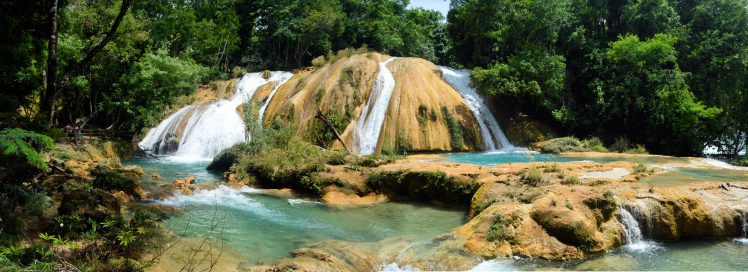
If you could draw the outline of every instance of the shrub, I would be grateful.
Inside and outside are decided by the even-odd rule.
[[[19,165],[14,159],[17,158],[23,161],[29,166],[42,171],[48,171],[49,168],[40,153],[51,150],[54,146],[53,140],[47,136],[33,132],[17,128],[0,130],[0,152],[4,165],[6,161],[14,161],[10,164]]]
[[[580,184],[580,178],[576,176],[572,175],[568,175],[562,182],[561,180],[561,184],[568,185],[576,185]]]
[[[636,164],[632,167],[635,174],[645,173],[649,171],[648,167],[640,163]]]
[[[491,242],[501,241],[505,241],[510,240],[514,238],[511,234],[507,232],[507,227],[512,224],[512,221],[504,218],[500,215],[497,215],[487,233],[487,240]]]
[[[573,204],[567,201],[565,204],[565,207],[570,210],[574,210],[574,208]]]
[[[608,184],[609,182],[605,180],[596,180],[592,182],[591,181],[590,186],[599,186]]]
[[[583,146],[581,141],[576,138],[572,137],[562,137],[553,139],[535,144],[540,147],[541,152],[545,153],[556,154],[567,152],[582,152],[587,150]]]
[[[618,137],[620,138],[616,138],[616,139],[612,145],[611,144],[610,150],[616,152],[623,153],[629,150],[630,146],[630,142],[628,138],[624,137]]]
[[[559,172],[560,170],[557,163],[552,163],[544,169],[544,172]]]
[[[429,113],[428,112],[428,107],[424,104],[421,103],[418,107],[418,110],[417,119],[420,125],[426,123],[427,120],[429,120],[428,117]]]
[[[442,114],[444,115],[444,119],[449,131],[450,135],[450,141],[452,150],[457,151],[462,149],[464,145],[464,140],[462,132],[463,130],[461,125],[457,119],[451,114],[449,110],[446,106],[442,106]]]
[[[648,152],[644,146],[642,145],[637,144],[632,148],[627,150],[626,153],[635,154],[648,154]]]
[[[586,139],[582,141],[582,144],[585,149],[589,151],[600,152],[606,152],[608,151],[601,140],[599,138],[595,137],[591,137]]]
[[[396,138],[395,149],[397,153],[396,155],[406,155],[413,150],[413,147],[410,140],[404,130],[403,131],[402,129],[398,131]]]
[[[529,169],[522,175],[521,180],[524,183],[533,186],[538,186],[545,182],[544,181],[543,173],[540,169],[536,167],[533,167]]]
[[[326,57],[322,55],[317,57],[312,60],[312,65],[317,68],[320,68],[324,66],[327,62]]]

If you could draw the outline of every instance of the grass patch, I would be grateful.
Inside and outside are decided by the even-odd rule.
[[[505,218],[501,215],[497,215],[494,220],[487,233],[486,239],[491,242],[507,241],[511,241],[514,239],[514,235],[507,231],[509,226],[513,224],[515,220],[514,218]]]
[[[553,163],[545,167],[544,172],[560,172],[560,170],[557,163]]]
[[[580,178],[574,175],[569,175],[561,181],[561,184],[566,185],[577,185],[581,183]]]
[[[544,183],[544,180],[543,173],[540,169],[536,167],[533,167],[529,169],[522,175],[521,180],[521,182],[531,186],[538,186]]]
[[[473,214],[475,215],[479,214],[487,208],[491,206],[492,204],[496,203],[496,200],[495,199],[491,199],[478,203],[473,209]]]

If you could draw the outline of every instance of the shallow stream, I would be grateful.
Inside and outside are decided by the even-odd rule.
[[[403,241],[428,241],[465,223],[466,212],[405,203],[386,203],[369,207],[341,210],[328,207],[314,200],[306,199],[289,199],[259,194],[257,189],[246,188],[238,190],[220,186],[214,190],[198,190],[191,196],[176,196],[152,203],[183,208],[185,211],[162,223],[175,232],[194,237],[206,236],[215,216],[225,219],[221,239],[247,260],[247,264],[269,264],[283,257],[289,257],[290,250],[328,240],[340,240],[356,242]],[[474,267],[475,271],[521,270],[554,270],[561,269],[584,270],[748,270],[748,238],[714,241],[652,242],[645,239],[642,245],[623,247],[599,256],[576,262],[552,262],[518,258],[485,261]],[[659,167],[670,167],[672,172],[648,181],[655,183],[680,182],[684,180],[747,180],[748,171],[732,168],[709,161],[694,161],[688,158],[635,158],[631,161]],[[150,174],[159,173],[164,181],[196,175],[198,182],[210,182],[221,180],[220,176],[204,170],[208,162],[191,162],[168,160],[141,159],[129,161],[125,164],[142,166],[146,173],[146,185],[156,186],[156,182],[150,179]],[[521,153],[448,154],[443,158],[448,161],[486,165],[511,162],[554,161],[562,162],[587,160],[605,162],[613,159],[602,157],[588,158]],[[407,264],[390,264],[380,269],[408,269]]]

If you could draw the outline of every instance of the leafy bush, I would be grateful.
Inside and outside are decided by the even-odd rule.
[[[173,105],[177,97],[192,93],[198,83],[208,75],[209,69],[198,64],[193,61],[172,57],[164,50],[160,50],[155,53],[148,53],[135,63],[128,74],[122,75],[119,81],[115,86],[115,90],[111,92],[105,92],[104,101],[102,108],[110,110],[109,114],[120,116],[124,120],[131,120],[130,131],[136,132],[144,128],[152,126],[162,119],[164,107]]]
[[[545,166],[544,172],[560,172],[560,170],[557,163],[553,163],[546,167]]]
[[[521,180],[524,183],[533,186],[538,186],[545,182],[544,181],[543,173],[540,169],[536,167],[533,167],[529,169],[522,175]]]
[[[18,165],[16,159],[21,159],[29,166],[42,171],[48,172],[49,168],[40,153],[51,150],[54,146],[53,140],[47,136],[33,132],[17,128],[0,130],[0,149],[2,157],[2,165]]]
[[[556,154],[567,152],[581,152],[586,151],[581,141],[576,138],[572,137],[564,137],[560,138],[556,138],[539,143],[535,144],[540,147],[541,152],[545,153]]]

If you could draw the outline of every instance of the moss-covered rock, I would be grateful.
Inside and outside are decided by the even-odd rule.
[[[461,176],[452,176],[440,171],[425,171],[421,172],[413,171],[394,171],[392,172],[384,171],[382,172],[374,172],[370,174],[367,180],[367,184],[372,190],[381,192],[393,197],[404,196],[410,199],[420,201],[436,201],[452,205],[465,205],[469,203],[474,194],[480,186],[480,184],[471,179]]]

